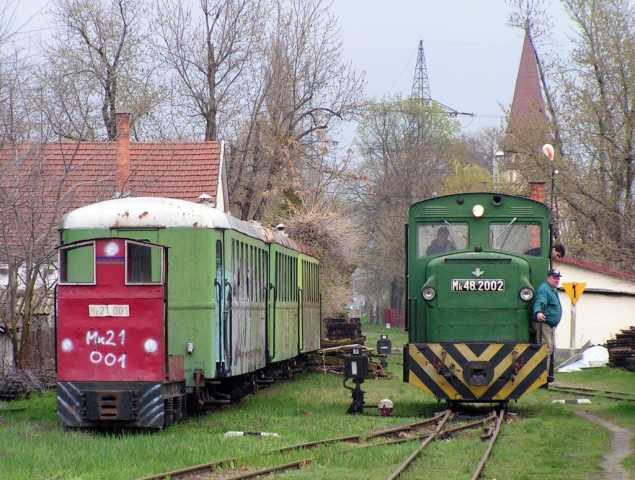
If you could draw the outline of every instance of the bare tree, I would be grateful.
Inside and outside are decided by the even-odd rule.
[[[50,99],[50,104],[47,110],[48,120],[55,128],[57,134],[69,138],[80,138],[78,128],[85,136],[84,121],[88,122],[88,136],[99,137],[105,132],[105,137],[112,141],[117,137],[115,115],[117,110],[123,107],[131,110],[133,117],[139,119],[149,112],[159,100],[153,82],[154,67],[146,49],[148,32],[145,22],[145,3],[131,0],[108,0],[104,2],[94,2],[90,0],[57,0],[52,12],[56,27],[53,40],[46,53],[47,61],[42,69],[41,80]]]
[[[627,269],[635,269],[635,227],[632,222],[635,173],[633,165],[635,137],[635,102],[633,92],[635,81],[635,6],[627,0],[596,1],[592,0],[563,0],[563,4],[572,21],[575,33],[573,52],[567,57],[556,58],[547,69],[541,53],[537,54],[538,67],[551,121],[548,126],[556,147],[556,166],[560,172],[557,184],[558,201],[554,205],[563,212],[561,224],[571,253],[611,262]],[[513,0],[515,11],[509,23],[523,29],[534,44],[550,29],[543,0]],[[545,132],[535,128],[523,134],[517,143],[527,146],[544,142]],[[532,165],[523,165],[525,173],[534,168],[547,172],[549,167],[543,157],[534,153]]]
[[[326,134],[338,120],[352,119],[361,109],[364,80],[343,60],[336,20],[323,0],[279,0],[273,3],[273,14],[264,45],[261,71],[264,81],[257,104],[260,108],[254,111],[250,126],[246,128],[235,148],[237,154],[232,157],[231,170],[242,175],[232,175],[232,202],[239,207],[242,218],[263,218],[271,208],[287,194],[292,194],[300,189],[301,175],[318,131]]]
[[[562,115],[568,141],[571,146],[570,173],[563,184],[566,203],[576,214],[571,223],[576,226],[575,230],[591,254],[617,262],[626,268],[635,269],[635,235],[633,222],[635,137],[635,6],[627,0],[600,2],[586,0],[565,0],[564,4],[577,30],[575,48],[566,68],[562,72]]]
[[[159,39],[156,44],[169,71],[175,73],[175,106],[183,110],[186,117],[202,119],[205,140],[217,140],[219,127],[219,112],[229,116],[237,103],[235,97],[241,94],[238,86],[241,75],[255,54],[254,50],[260,47],[260,38],[264,25],[263,9],[259,0],[199,0],[198,9],[192,9],[190,5],[178,0],[162,0],[157,3],[158,18],[157,23],[160,29]]]
[[[0,325],[4,327],[11,341],[15,366],[24,368],[31,352],[30,338],[34,318],[41,314],[48,314],[52,309],[52,292],[57,278],[55,247],[58,241],[58,229],[62,216],[73,204],[75,192],[83,186],[75,172],[83,167],[77,158],[79,144],[71,142],[60,142],[54,128],[48,122],[44,113],[48,98],[43,94],[36,66],[31,63],[32,57],[23,58],[20,51],[8,52],[5,44],[0,41],[1,60],[0,65]],[[87,124],[86,120],[78,117],[75,129],[81,138],[86,135],[82,130]],[[1,32],[13,31],[2,24]],[[73,95],[82,95],[74,89]]]

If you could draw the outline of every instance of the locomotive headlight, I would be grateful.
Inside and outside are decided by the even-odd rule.
[[[63,352],[70,352],[73,350],[74,346],[72,340],[68,338],[65,338],[61,343],[61,348]]]
[[[429,301],[433,300],[436,296],[436,290],[432,287],[426,287],[424,288],[423,288],[421,293],[424,300]]]
[[[158,343],[155,339],[151,338],[148,338],[144,343],[144,350],[148,353],[154,353],[157,351],[158,347]]]
[[[534,296],[534,292],[531,288],[525,287],[520,290],[519,295],[522,301],[528,302],[532,300]]]
[[[485,211],[484,206],[480,204],[475,204],[472,209],[472,213],[474,217],[479,218],[483,216]]]

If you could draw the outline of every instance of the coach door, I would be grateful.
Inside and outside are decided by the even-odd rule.
[[[215,336],[214,340],[215,344],[213,348],[217,351],[216,362],[216,376],[225,376],[229,373],[230,363],[227,352],[231,352],[230,345],[230,340],[228,336],[230,318],[232,294],[231,285],[225,277],[225,271],[226,267],[224,255],[224,242],[220,239],[215,240],[215,277],[214,284],[215,302],[216,306],[213,319]]]

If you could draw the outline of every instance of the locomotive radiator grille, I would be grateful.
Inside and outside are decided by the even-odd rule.
[[[100,394],[97,399],[98,405],[98,412],[99,419],[106,420],[116,419],[118,415],[118,396],[113,394]]]
[[[456,401],[506,401],[512,399],[517,399],[547,383],[547,367],[548,353],[545,346],[535,344],[507,343],[426,343],[422,344],[409,344],[404,353],[404,363],[407,367],[406,372],[406,381],[416,386],[425,392],[440,399]]]

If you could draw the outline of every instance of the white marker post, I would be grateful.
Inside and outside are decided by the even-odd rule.
[[[576,322],[576,305],[583,293],[586,287],[586,282],[567,282],[562,284],[565,291],[571,302],[571,311],[570,334],[570,349],[572,353],[575,348]]]

